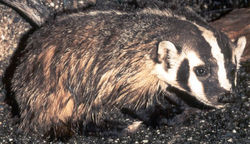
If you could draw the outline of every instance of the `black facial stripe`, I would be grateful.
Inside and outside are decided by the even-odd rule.
[[[180,86],[186,90],[190,92],[190,89],[188,85],[188,79],[190,74],[189,69],[189,63],[187,59],[184,59],[181,64],[178,70],[177,75],[177,80]]]
[[[225,34],[219,32],[215,32],[214,34],[218,42],[218,44],[220,48],[222,54],[224,55],[225,59],[229,59],[227,60],[232,61],[232,49],[228,48],[231,47],[229,43],[227,42],[230,41],[225,35]]]
[[[227,78],[234,88],[234,82],[236,74],[236,70],[237,72],[236,68],[236,64],[234,64],[231,62],[227,63],[225,65],[227,76]]]
[[[238,65],[238,62],[235,54],[234,59],[233,61],[232,59],[232,64],[234,60],[234,64],[237,68]]]
[[[231,62],[233,61],[232,56],[232,49],[229,48],[231,47],[230,44],[227,42],[230,41],[227,37],[226,38],[225,34],[219,32],[215,32],[215,36],[218,42],[218,44],[222,54],[223,54],[224,58],[224,65],[226,72],[226,76],[228,77],[226,77],[232,85],[234,82],[233,83],[234,79],[234,75],[235,76],[232,72],[235,67],[235,65]]]
[[[179,46],[176,46],[177,52],[179,54],[181,54],[182,50],[183,49]]]

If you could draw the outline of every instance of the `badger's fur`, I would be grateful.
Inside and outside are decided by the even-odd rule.
[[[245,46],[246,39],[242,36],[235,44],[229,41],[225,35],[217,31],[198,18],[193,17],[189,19],[182,15],[175,15],[170,10],[144,9],[135,12],[105,11],[92,11],[62,16],[51,22],[45,24],[31,35],[26,46],[23,51],[11,81],[11,89],[20,109],[20,129],[26,132],[31,131],[46,133],[51,131],[57,135],[63,135],[73,130],[78,126],[84,126],[88,123],[94,123],[98,125],[102,120],[103,110],[110,110],[115,107],[135,110],[146,108],[160,102],[160,97],[167,93],[167,88],[170,86],[190,95],[206,105],[219,108],[221,104],[217,102],[219,96],[231,91],[235,77],[235,70],[239,65],[240,58]]]

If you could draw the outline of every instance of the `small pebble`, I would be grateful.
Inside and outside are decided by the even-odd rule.
[[[1,35],[1,39],[4,40],[5,40],[5,36],[3,35]]]
[[[52,1],[50,4],[51,7],[54,7],[55,5]]]
[[[109,137],[108,142],[113,142],[113,139],[110,138]]]
[[[192,137],[190,137],[186,140],[191,141],[193,140]]]
[[[13,138],[9,138],[9,142],[12,142],[13,140]]]
[[[231,137],[229,140],[228,138],[228,142],[233,142],[233,139]]]

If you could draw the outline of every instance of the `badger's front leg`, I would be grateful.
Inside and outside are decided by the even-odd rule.
[[[150,126],[155,127],[159,126],[164,125],[172,126],[180,124],[184,122],[192,115],[201,111],[201,110],[196,108],[190,107],[181,107],[173,106],[166,108],[165,108],[158,105],[157,106],[151,107],[147,109],[143,110],[138,110],[140,111],[135,112],[129,109],[122,109],[122,112],[132,117],[140,120],[145,124]]]
[[[137,130],[141,124],[141,121],[130,122],[124,121],[124,116],[120,111],[120,109],[113,107],[109,108],[101,107],[94,107],[89,111],[92,113],[88,113],[87,116],[85,115],[82,116],[82,119],[90,118],[90,119],[81,123],[80,122],[79,129],[80,127],[79,132],[85,135],[90,136],[116,136],[114,137],[124,136],[128,135],[137,131]]]
[[[190,107],[188,107],[181,112],[183,113],[178,114],[171,118],[166,119],[166,118],[161,120],[161,124],[165,124],[169,126],[172,126],[181,124],[188,120],[190,117],[191,116],[195,114],[200,112],[201,110],[196,108]]]
[[[128,123],[115,120],[107,120],[105,119],[98,124],[91,122],[83,126],[82,132],[86,135],[97,136],[125,136],[133,133],[137,131],[140,126],[142,122],[140,121],[136,121],[130,124],[128,124]]]
[[[197,108],[189,106],[183,99],[179,97],[174,93],[163,93],[162,98],[158,100],[162,103],[150,106],[145,109],[140,109],[136,111],[130,109],[124,108],[122,110],[123,113],[140,120],[145,124],[150,126],[155,127],[163,125],[167,125],[171,126],[183,123],[184,122],[193,114],[200,112],[201,110]]]

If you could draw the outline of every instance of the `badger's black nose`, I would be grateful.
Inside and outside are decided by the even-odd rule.
[[[223,103],[227,103],[236,101],[235,100],[235,94],[228,92],[227,92],[220,94],[218,97],[218,102]]]

